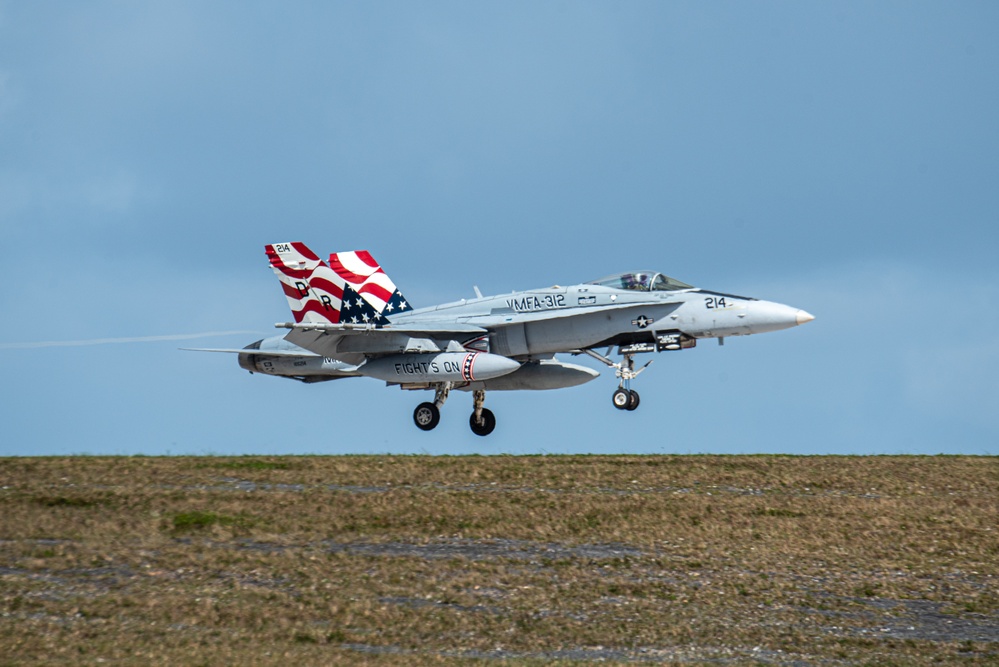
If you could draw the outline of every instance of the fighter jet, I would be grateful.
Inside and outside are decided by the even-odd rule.
[[[755,334],[786,329],[814,320],[807,311],[777,303],[697,288],[653,270],[627,271],[582,284],[535,289],[485,297],[475,288],[476,298],[416,309],[412,307],[368,251],[334,252],[326,263],[303,243],[275,243],[264,247],[289,303],[295,321],[276,324],[288,334],[259,340],[239,350],[210,350],[237,353],[240,366],[248,371],[291,378],[308,383],[351,377],[371,377],[406,390],[432,390],[435,398],[419,404],[412,415],[418,429],[433,430],[440,422],[440,412],[452,390],[471,392],[474,406],[468,424],[475,435],[486,436],[494,430],[497,418],[484,405],[487,390],[545,390],[579,385],[600,376],[596,370],[556,359],[556,354],[587,355],[612,368],[618,383],[611,397],[614,408],[635,411],[641,399],[631,383],[652,361],[636,369],[635,355],[694,348],[698,340]],[[615,347],[620,361],[610,358]]]

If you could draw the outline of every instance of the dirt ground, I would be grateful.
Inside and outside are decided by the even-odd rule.
[[[0,459],[0,664],[494,664],[860,665],[999,664],[999,459],[990,457],[577,456],[509,457],[88,457]]]

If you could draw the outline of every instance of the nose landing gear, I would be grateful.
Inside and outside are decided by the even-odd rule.
[[[615,374],[619,379],[619,385],[612,396],[612,403],[617,409],[632,411],[638,407],[640,400],[638,392],[630,388],[630,383],[651,364],[651,360],[636,371],[634,367],[634,354],[628,353],[624,354],[621,362],[615,362],[603,355],[587,349],[581,351],[615,369]]]

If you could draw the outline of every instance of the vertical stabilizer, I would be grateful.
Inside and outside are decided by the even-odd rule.
[[[358,250],[330,254],[329,267],[380,316],[386,317],[413,309],[399,291],[395,284],[374,259],[368,251]]]
[[[267,244],[265,248],[272,268],[280,281],[296,323],[339,323],[346,284],[333,270],[302,242]]]

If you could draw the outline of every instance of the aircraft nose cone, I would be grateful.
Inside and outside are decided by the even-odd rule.
[[[744,312],[745,318],[742,313],[739,316],[744,325],[748,329],[748,333],[760,333],[791,328],[813,320],[814,316],[807,312],[798,308],[778,303],[765,301],[753,301],[748,303]]]

